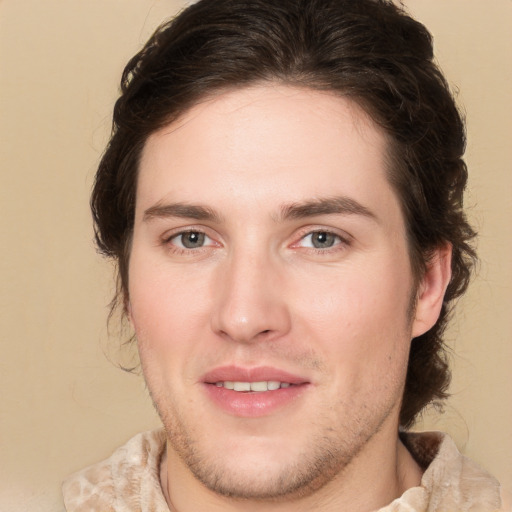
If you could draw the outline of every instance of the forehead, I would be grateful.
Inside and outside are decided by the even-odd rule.
[[[394,196],[386,179],[386,158],[388,143],[386,135],[355,102],[336,94],[280,85],[261,85],[248,88],[226,92],[197,104],[179,119],[149,137],[142,154],[137,195],[137,211],[162,201],[200,202],[207,204],[212,200],[224,205],[230,204],[248,205],[297,202],[332,195],[355,195],[363,202],[373,202],[372,191],[386,188],[389,201]]]

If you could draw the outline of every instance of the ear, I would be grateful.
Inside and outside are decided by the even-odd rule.
[[[412,337],[416,337],[421,335],[428,331],[438,320],[446,290],[451,278],[451,268],[452,246],[448,243],[435,249],[427,265],[426,271],[422,278],[419,286],[415,313],[412,328]]]

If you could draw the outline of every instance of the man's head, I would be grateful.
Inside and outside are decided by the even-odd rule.
[[[366,280],[342,281],[343,271],[325,260],[320,267],[336,273],[319,275],[320,299],[311,290],[311,311],[304,320],[314,332],[323,333],[322,320],[335,321],[334,315],[323,318],[321,311],[335,312],[339,305],[339,344],[345,337],[368,340],[371,332],[363,329],[364,321],[376,328],[396,309],[396,324],[384,324],[383,332],[389,335],[396,326],[399,340],[414,334],[422,286],[431,266],[452,248],[451,276],[437,322],[407,345],[388,346],[379,357],[368,357],[368,364],[382,364],[386,357],[408,365],[399,423],[406,427],[429,401],[444,398],[449,376],[441,341],[451,302],[466,290],[474,254],[468,243],[474,235],[462,212],[462,196],[467,177],[463,156],[464,128],[445,81],[433,62],[431,38],[426,29],[386,1],[303,0],[209,0],[192,5],[174,21],[162,27],[126,67],[122,82],[122,94],[115,107],[113,136],[99,167],[92,202],[100,250],[118,260],[122,302],[127,310],[132,304],[131,290],[140,290],[141,281],[159,290],[160,277],[138,272],[147,257],[131,261],[143,241],[134,238],[138,213],[140,226],[155,224],[159,209],[172,199],[175,218],[195,218],[196,231],[190,228],[189,249],[202,247],[206,237],[209,254],[229,253],[228,231],[221,230],[219,217],[239,216],[249,227],[261,212],[278,216],[278,203],[291,213],[287,221],[301,219],[300,211],[326,211],[325,199],[362,199],[342,204],[348,218],[371,224],[375,207],[385,213],[390,239],[379,248],[396,249],[395,262],[369,243],[365,269],[352,268],[354,272],[382,280],[372,297]],[[283,155],[300,168],[293,155],[309,158],[310,169],[298,168],[296,181],[287,181],[278,169],[249,179],[240,160],[240,181],[235,181],[227,161],[222,169],[208,167],[208,157],[220,163],[219,155],[205,143],[209,118],[212,130],[231,134],[230,139],[216,138],[216,147],[235,160],[243,155],[232,146],[243,141],[248,150],[262,132],[255,129],[255,136],[237,139],[235,125],[249,133],[254,119],[268,119],[268,130],[276,129],[276,140],[283,135],[283,126],[276,126],[276,112],[289,124],[290,140],[281,139]],[[292,364],[299,367],[301,361],[321,372],[330,350],[308,353],[302,339]],[[219,300],[231,289],[231,300],[236,296],[235,276],[244,279],[235,264],[216,280]],[[198,270],[183,266],[168,285],[168,293],[179,300],[178,275],[190,276],[192,289]],[[269,288],[278,282],[293,289],[284,272],[276,272],[273,256],[267,256]],[[271,140],[262,141],[260,165],[277,165],[278,155],[272,153]],[[330,234],[323,219],[313,236],[324,237],[337,247],[343,230]],[[265,196],[254,204],[247,195],[275,176],[276,180]],[[315,114],[307,109],[308,98],[318,111],[318,141],[313,130],[294,133],[292,127],[315,126]],[[397,372],[388,383],[391,397],[403,392],[397,365],[389,364]],[[198,176],[188,159],[197,148],[202,151],[201,169],[211,171]],[[209,327],[225,340],[227,334],[219,312]],[[232,351],[225,360],[245,353],[245,364],[259,365],[255,353]],[[370,163],[376,167],[373,194],[365,170]],[[340,162],[339,181],[326,160],[329,155]],[[136,334],[145,341],[143,351],[151,351],[146,325]],[[209,199],[203,192],[220,186],[225,192],[223,212],[220,190]],[[275,357],[285,357],[287,345],[274,342]],[[280,305],[261,309],[271,322]],[[295,243],[299,254],[306,248],[289,234],[287,250]],[[296,140],[308,147],[307,132],[311,141],[311,153],[302,154]],[[245,204],[254,208],[248,217],[235,208]],[[170,178],[162,177],[165,169],[176,178],[176,191]],[[361,153],[369,153],[375,160],[357,161]],[[261,333],[274,331],[262,318]],[[280,247],[275,236],[266,238],[272,247]],[[358,197],[356,183],[370,194]],[[175,245],[174,226],[166,241]],[[361,328],[367,335],[357,338],[354,328]],[[340,146],[329,136],[340,132]],[[246,112],[247,118],[235,119],[237,111]],[[381,259],[371,260],[372,246]],[[302,270],[306,281],[315,271]],[[386,311],[384,299],[397,308]],[[236,310],[237,302],[227,302],[229,310]],[[248,159],[246,172],[253,172],[252,161]],[[214,293],[199,286],[195,293]],[[253,265],[265,265],[255,254]],[[174,147],[175,160],[164,148]],[[300,265],[290,262],[291,268],[300,273]],[[283,297],[294,296],[292,291],[283,289]],[[403,279],[393,273],[401,265]],[[203,305],[198,294],[197,316]],[[165,195],[177,192],[178,201]],[[287,306],[289,322],[295,317]],[[205,223],[211,231],[201,235]],[[256,352],[266,361],[262,347]],[[188,135],[177,144],[181,132]],[[348,301],[342,309],[340,296]],[[197,122],[196,131],[186,131]],[[154,261],[154,269],[165,265]],[[212,255],[210,262],[223,258]],[[190,211],[191,205],[204,207]],[[245,270],[251,276],[251,264]],[[193,312],[193,302],[186,307]]]

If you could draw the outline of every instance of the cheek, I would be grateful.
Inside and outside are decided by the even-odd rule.
[[[410,340],[409,324],[407,315],[412,285],[407,278],[407,273],[402,274],[394,268],[381,268],[377,271],[358,271],[353,267],[350,272],[333,274],[312,292],[304,290],[300,295],[304,297],[297,318],[302,318],[303,327],[311,338],[316,340],[315,345],[324,352],[325,359],[343,367],[345,372],[371,371],[385,367],[394,362],[403,364],[407,357]]]
[[[132,324],[136,334],[139,355],[144,376],[154,401],[160,404],[167,403],[167,406],[160,405],[160,410],[165,412],[174,394],[181,396],[185,395],[184,387],[194,382],[190,371],[194,361],[198,361],[197,352],[201,350],[204,328],[209,324],[204,314],[206,301],[198,300],[205,292],[188,277],[186,272],[172,273],[156,265],[146,264],[134,258],[130,271],[130,293]],[[173,393],[168,392],[173,389]]]
[[[134,254],[130,267],[130,299],[131,321],[140,345],[149,345],[163,352],[174,352],[190,345],[188,341],[200,325],[204,325],[206,321],[204,313],[207,301],[207,284],[204,279],[192,279],[187,272],[172,272],[158,264],[152,264],[149,259],[139,258]]]

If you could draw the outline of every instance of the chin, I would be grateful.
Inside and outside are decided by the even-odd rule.
[[[327,471],[325,461],[310,461],[306,459],[291,461],[282,460],[275,464],[263,461],[255,463],[254,459],[242,465],[239,461],[233,468],[233,461],[203,461],[197,465],[189,466],[195,477],[206,487],[217,494],[228,497],[243,500],[268,501],[285,501],[306,496],[316,491],[331,479],[333,473],[338,471]]]
[[[185,464],[197,480],[214,493],[234,499],[258,501],[289,501],[307,496],[317,491],[339,474],[352,458],[352,454],[348,454],[341,450],[339,440],[318,435],[308,439],[295,439],[285,436],[266,438],[255,436],[241,435],[238,440],[231,437],[220,438],[212,431],[206,440],[204,436],[194,436],[192,432],[183,429],[174,421],[167,432],[172,432],[169,441],[170,448]]]

